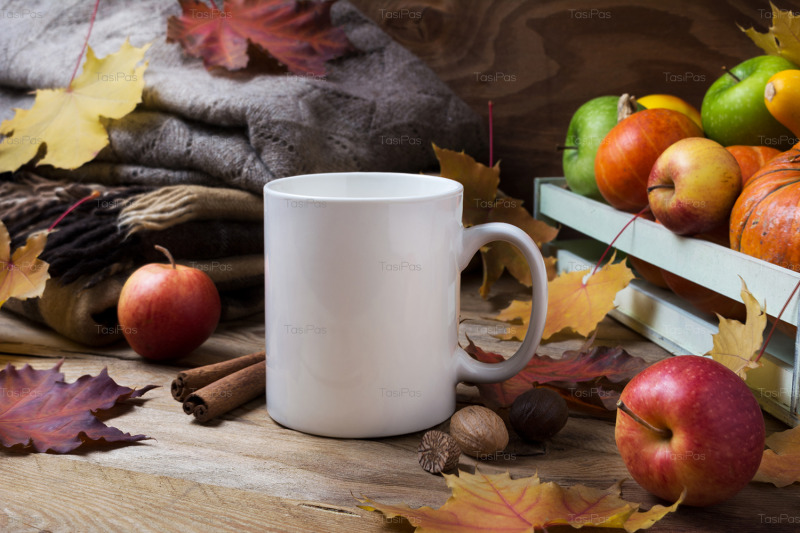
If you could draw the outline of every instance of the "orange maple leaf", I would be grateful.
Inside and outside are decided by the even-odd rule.
[[[586,270],[563,273],[548,283],[548,310],[542,339],[546,340],[554,334],[567,329],[572,330],[585,337],[595,330],[598,324],[614,306],[614,300],[618,292],[627,286],[634,277],[632,272],[623,261],[614,265],[614,255],[606,266],[591,274],[591,270]],[[514,301],[498,314],[495,319],[510,322],[521,322],[521,325],[510,325],[507,332],[495,336],[504,340],[522,339],[527,331],[530,314],[530,301]]]
[[[647,528],[667,514],[676,510],[683,497],[670,507],[655,505],[647,512],[638,512],[639,504],[628,502],[621,498],[621,482],[604,491],[580,485],[564,488],[552,482],[541,482],[538,475],[513,480],[508,473],[492,475],[484,474],[476,470],[475,475],[460,471],[458,476],[443,474],[453,495],[438,509],[423,507],[414,510],[406,505],[389,505],[376,502],[368,498],[361,499],[361,508],[371,511],[380,511],[389,518],[403,516],[415,527],[425,531],[452,532],[486,531],[525,532],[557,525],[569,525],[576,528],[587,526],[610,528],[624,528],[629,532]]]
[[[766,444],[770,449],[765,449],[759,469],[752,481],[771,483],[778,487],[784,487],[800,481],[800,426],[785,431],[771,434],[766,440]]]
[[[0,220],[0,307],[10,298],[24,299],[41,296],[46,282],[50,277],[48,272],[49,264],[37,258],[45,246],[48,232],[44,231],[35,233],[29,236],[25,245],[19,248],[11,256],[10,245],[11,238],[5,225]]]

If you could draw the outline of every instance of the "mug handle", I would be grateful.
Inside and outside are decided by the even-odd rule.
[[[457,349],[457,380],[472,383],[493,383],[507,380],[521,371],[533,356],[539,345],[543,331],[547,312],[547,274],[545,264],[540,251],[530,236],[518,227],[505,223],[486,223],[462,230],[461,247],[459,251],[458,267],[461,272],[469,263],[473,255],[484,245],[493,241],[504,241],[515,245],[526,259],[531,272],[532,286],[532,301],[530,321],[528,329],[522,344],[513,356],[502,363],[484,363],[476,360],[459,347]]]

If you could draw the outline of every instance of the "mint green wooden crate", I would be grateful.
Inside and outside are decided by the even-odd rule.
[[[769,313],[776,316],[800,278],[800,273],[792,271],[709,242],[679,236],[648,220],[638,219],[617,240],[614,248],[654,264],[701,285],[739,301],[741,288],[740,275],[759,302],[765,302]],[[672,353],[703,355],[711,349],[711,334],[716,333],[719,324],[716,318],[699,312],[670,292],[662,290],[642,280],[634,280],[629,287],[619,293],[612,316]],[[577,195],[567,190],[563,178],[536,178],[535,183],[534,216],[542,220],[571,227],[595,240],[564,241],[553,245],[558,249],[559,271],[574,270],[583,265],[594,265],[605,247],[633,215],[619,211],[603,203]],[[763,367],[749,372],[747,381],[764,409],[785,422],[796,427],[800,421],[798,406],[800,398],[800,336],[793,340],[776,331],[762,359]],[[784,313],[782,320],[794,324],[800,323],[800,295],[795,295]]]

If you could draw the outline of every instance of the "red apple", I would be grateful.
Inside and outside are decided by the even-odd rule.
[[[215,285],[208,275],[198,269],[176,264],[166,248],[155,246],[168,257],[170,264],[149,264],[141,267],[128,278],[121,291],[118,306],[118,319],[124,335],[133,350],[146,359],[161,360],[176,358],[187,355],[201,345],[214,331],[221,315],[221,301]]]
[[[604,138],[595,157],[595,175],[599,191],[607,202],[615,208],[636,213],[648,204],[647,181],[652,167],[659,155],[676,141],[689,137],[701,137],[704,133],[693,121],[684,114],[670,109],[657,108],[639,111],[619,122]]]
[[[760,464],[765,442],[764,418],[754,396],[743,380],[725,366],[711,359],[698,356],[675,356],[655,363],[635,376],[624,389],[619,400],[615,433],[617,446],[630,474],[644,488],[656,496],[672,502],[677,500],[685,487],[688,492],[683,504],[695,506],[713,505],[728,499],[741,490],[754,476]]]
[[[668,229],[678,234],[689,235],[710,231],[728,222],[732,208],[742,189],[741,170],[735,157],[717,142],[702,137],[694,137],[677,141],[663,152],[652,167],[647,184],[647,191],[651,210],[657,219]]]

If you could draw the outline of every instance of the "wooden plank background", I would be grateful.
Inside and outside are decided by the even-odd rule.
[[[486,119],[488,100],[494,102],[495,159],[501,159],[501,189],[525,201],[530,210],[533,177],[562,176],[561,157],[554,147],[563,143],[572,113],[584,102],[599,95],[629,93],[640,96],[656,93],[675,94],[699,108],[706,90],[721,74],[721,66],[731,67],[748,58],[762,53],[736,25],[766,29],[772,20],[769,0],[494,0],[350,0],[395,39],[428,64],[457,94]],[[775,0],[780,8],[800,11],[798,0]],[[471,154],[486,164],[488,153]]]

